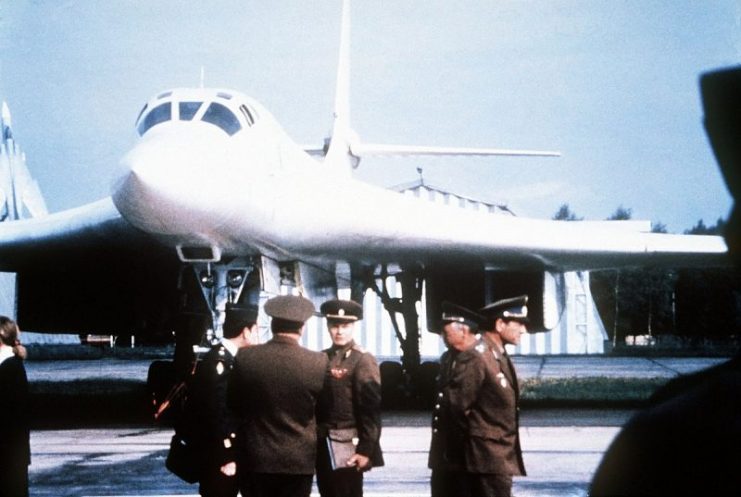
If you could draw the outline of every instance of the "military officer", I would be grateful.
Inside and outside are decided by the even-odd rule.
[[[223,339],[211,348],[199,365],[193,382],[188,405],[188,409],[194,409],[195,416],[191,417],[201,460],[200,494],[205,497],[236,497],[238,490],[234,449],[236,430],[236,419],[227,409],[227,386],[238,350],[257,343],[257,322],[258,310],[257,306],[239,304],[227,304],[225,321],[223,327]]]
[[[465,497],[469,495],[467,480],[464,473],[463,446],[464,433],[451,424],[449,398],[449,387],[458,354],[474,346],[477,339],[475,335],[482,317],[470,310],[449,302],[442,302],[442,336],[447,349],[440,358],[440,371],[437,381],[437,392],[434,407],[432,425],[432,434],[428,465],[431,470],[431,497]]]
[[[334,299],[323,303],[319,310],[326,319],[328,331],[332,340],[332,346],[323,351],[329,359],[328,383],[321,399],[318,413],[317,486],[322,497],[363,497],[363,472],[384,464],[381,448],[379,443],[381,431],[381,389],[379,368],[374,356],[355,343],[353,334],[357,323],[363,316],[363,307],[354,301]],[[338,439],[336,429],[348,436],[355,435],[357,442],[354,452],[345,460],[335,460],[335,468],[333,469],[330,444],[327,437]]]
[[[459,354],[449,389],[451,416],[456,427],[465,433],[464,450],[465,470],[468,476],[472,497],[511,497],[512,475],[525,475],[519,436],[519,389],[514,367],[505,349],[506,344],[519,344],[521,335],[526,332],[527,314],[527,295],[497,301],[478,310],[486,319],[482,324],[481,340],[474,347]]]
[[[243,496],[258,497],[306,497],[310,495],[316,459],[316,429],[315,407],[323,387],[327,370],[327,357],[324,353],[309,351],[298,344],[306,322],[314,314],[314,306],[309,300],[298,296],[278,296],[267,301],[263,309],[271,318],[272,339],[264,344],[242,350],[237,354],[228,399],[239,419],[237,464],[240,472],[240,490]]]

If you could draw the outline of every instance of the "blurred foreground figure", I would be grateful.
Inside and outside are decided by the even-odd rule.
[[[29,415],[28,409],[29,389],[24,363],[25,350],[20,343],[20,330],[14,321],[4,316],[0,316],[0,460],[0,497],[28,497],[28,467],[30,460],[29,427],[28,423]]]
[[[737,354],[733,359],[718,366],[673,380],[654,394],[649,407],[636,415],[626,424],[606,453],[593,479],[590,490],[590,496],[685,495],[700,496],[741,495],[741,355]],[[741,150],[741,67],[704,74],[700,80],[705,114],[705,127],[729,190],[734,198],[734,206],[724,234],[734,265],[741,265]]]

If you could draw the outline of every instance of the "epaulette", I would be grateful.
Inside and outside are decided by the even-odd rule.
[[[227,364],[227,352],[226,348],[223,344],[218,347],[217,353],[218,357],[216,363],[216,371],[218,375],[222,375],[226,369],[224,364]],[[228,368],[231,369],[231,364]]]
[[[359,352],[362,354],[368,352],[363,347],[356,343],[351,347],[350,351],[351,350],[354,350]]]

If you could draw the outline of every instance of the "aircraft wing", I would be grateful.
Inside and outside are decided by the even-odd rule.
[[[24,329],[42,332],[120,334],[134,334],[157,322],[168,302],[175,299],[179,270],[177,257],[151,237],[130,225],[117,211],[109,198],[88,205],[38,218],[0,223],[0,271],[16,273],[17,318]]]
[[[128,257],[146,250],[155,250],[158,244],[148,236],[132,226],[122,217],[109,198],[76,208],[45,216],[10,222],[0,223],[0,270],[13,272],[42,265],[64,266],[72,261]]]
[[[601,221],[553,221],[494,214],[445,205],[387,190],[350,179],[320,176],[311,171],[292,171],[284,175],[274,173],[259,178],[254,174],[240,179],[235,171],[228,182],[221,183],[217,190],[225,193],[234,184],[243,195],[227,195],[235,201],[225,215],[224,207],[182,202],[175,208],[167,208],[169,223],[164,234],[170,239],[181,238],[184,245],[208,238],[225,254],[236,255],[248,245],[258,252],[276,259],[333,260],[365,264],[392,263],[423,263],[442,260],[474,260],[491,268],[564,271],[646,266],[681,267],[726,265],[726,245],[721,237],[647,233],[648,223]],[[224,223],[227,218],[235,223],[225,231],[229,235],[217,239],[210,227]],[[153,214],[141,227],[147,231],[164,230]],[[181,197],[188,200],[203,190],[203,182],[194,182],[199,187]],[[182,223],[173,222],[173,210],[184,217]],[[136,198],[133,189],[121,196],[128,199]],[[199,218],[199,226],[184,223]],[[129,203],[125,207],[132,210],[138,207]],[[260,188],[250,188],[249,179]]]

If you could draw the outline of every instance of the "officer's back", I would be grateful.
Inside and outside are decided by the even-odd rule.
[[[315,406],[324,384],[327,366],[326,355],[303,348],[299,343],[304,323],[314,312],[313,303],[301,297],[281,296],[269,300],[265,305],[265,311],[271,318],[272,339],[263,345],[240,351],[237,355],[229,395],[230,404],[239,418],[240,427],[238,437],[239,451],[238,466],[241,474],[240,491],[251,497],[306,496],[310,494],[316,454],[316,429]]]
[[[237,356],[235,367],[236,387],[242,400],[239,411],[243,416],[242,430],[247,450],[245,461],[249,470],[259,472],[314,473],[314,453],[312,448],[316,441],[315,404],[324,382],[327,361],[323,354],[305,349],[291,338],[277,336],[265,344],[240,351]]]

